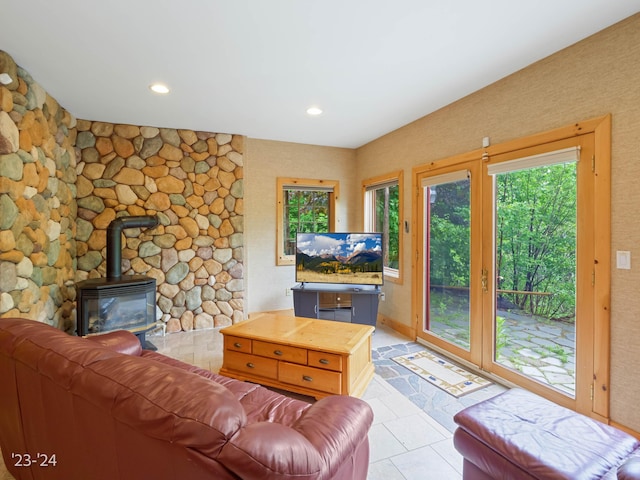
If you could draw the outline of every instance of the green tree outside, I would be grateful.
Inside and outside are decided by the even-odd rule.
[[[539,167],[496,175],[496,280],[498,289],[532,293],[502,294],[523,311],[545,318],[575,320],[576,225],[577,184],[575,163]],[[430,284],[448,287],[468,287],[470,258],[470,190],[468,180],[436,185],[437,199],[430,210]]]

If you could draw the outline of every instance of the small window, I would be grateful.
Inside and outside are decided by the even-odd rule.
[[[383,233],[384,249],[384,273],[386,278],[402,284],[401,269],[402,258],[401,254],[403,233],[402,228],[402,221],[403,211],[402,207],[403,187],[403,171],[386,175],[363,181],[364,201],[364,227],[366,232],[378,232]]]
[[[322,233],[335,231],[335,203],[338,192],[338,181],[289,178],[277,178],[277,265],[293,265],[295,262],[296,232]]]

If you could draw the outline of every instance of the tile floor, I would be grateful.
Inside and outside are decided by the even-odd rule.
[[[370,466],[368,480],[410,480],[427,478],[449,480],[458,480],[462,478],[462,459],[453,446],[451,433],[404,396],[376,373],[363,397],[371,406],[374,412],[374,423],[370,431]],[[201,331],[176,333],[163,336],[151,334],[148,338],[160,352],[198,366],[217,372],[222,364],[222,336],[217,329]],[[379,325],[373,337],[373,348],[411,341],[383,325]],[[13,480],[12,476],[7,472],[0,457],[0,480]]]
[[[403,395],[380,376],[376,374],[363,397],[371,406],[374,412],[374,423],[370,431],[370,466],[368,480],[409,480],[429,478],[447,480],[458,480],[462,478],[462,459],[453,446],[451,433]],[[157,347],[158,351],[195,365],[217,372],[222,364],[222,335],[216,330],[195,332],[186,332],[161,336],[149,336],[148,339]],[[372,339],[372,349],[411,341],[383,324],[379,325]]]

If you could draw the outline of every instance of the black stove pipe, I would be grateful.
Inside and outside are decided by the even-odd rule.
[[[122,249],[122,242],[121,233],[123,229],[134,228],[152,228],[158,225],[159,221],[157,216],[148,216],[119,217],[112,221],[107,228],[107,236],[106,240],[107,252],[106,265],[107,263],[107,278],[112,279],[119,279],[122,275],[121,269]]]

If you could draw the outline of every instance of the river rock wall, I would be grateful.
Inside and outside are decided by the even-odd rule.
[[[75,322],[76,202],[76,159],[74,146],[76,138],[75,118],[57,103],[25,70],[17,66],[9,55],[0,50],[0,72],[7,72],[11,81],[0,85],[0,315],[28,318],[48,323],[65,330],[73,330]]]
[[[111,221],[120,216],[157,215],[160,222],[156,229],[124,229],[122,274],[145,274],[157,280],[157,318],[165,322],[168,332],[229,325],[242,320],[244,307],[243,136],[119,124],[76,119],[63,108],[6,53],[0,50],[0,72],[7,73],[0,84],[0,317],[15,316],[42,321],[71,332],[75,331],[76,283],[86,279],[106,276],[106,229]]]
[[[243,318],[244,269],[243,260],[243,136],[105,123],[78,120],[76,146],[78,159],[77,200],[77,280],[106,276],[106,230],[110,222],[121,216],[157,215],[161,224],[154,229],[124,229],[122,274],[144,274],[157,279],[157,316],[164,321],[168,332],[229,325]]]

